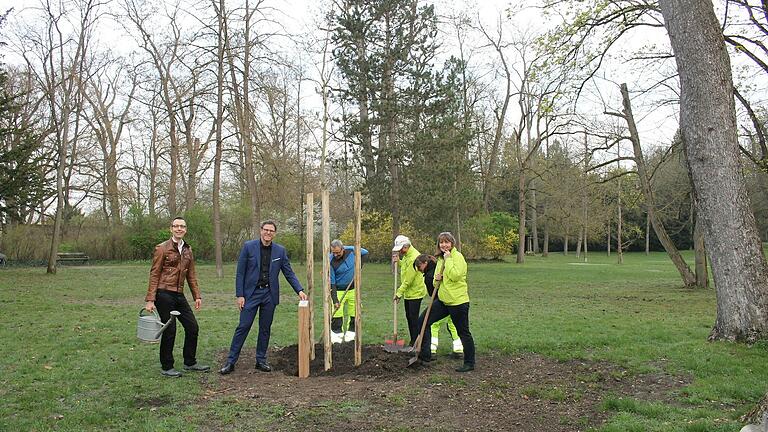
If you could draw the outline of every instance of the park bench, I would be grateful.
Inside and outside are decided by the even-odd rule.
[[[87,264],[89,259],[88,255],[84,253],[80,252],[58,252],[57,255],[57,263]]]

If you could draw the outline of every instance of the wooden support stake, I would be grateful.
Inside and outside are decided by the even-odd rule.
[[[354,362],[355,366],[360,366],[362,362],[362,323],[363,319],[361,309],[361,299],[362,295],[361,278],[361,195],[359,191],[354,193],[355,234],[355,261],[354,278],[356,291],[355,302],[355,358]]]
[[[323,320],[324,326],[323,330],[324,352],[324,370],[330,370],[332,366],[332,350],[330,334],[331,307],[330,302],[330,263],[328,255],[325,251],[330,242],[329,207],[329,194],[327,190],[323,190],[321,198],[322,216],[322,223],[323,267],[322,275],[323,285]]]
[[[314,347],[315,343],[314,309],[314,282],[313,275],[314,269],[313,250],[314,240],[313,242],[314,232],[314,194],[309,192],[306,196],[306,254],[307,294],[309,302],[309,309],[310,313],[309,324],[309,332],[311,344],[310,351],[310,359],[315,360],[315,351]]]
[[[310,348],[312,345],[310,338],[309,326],[310,324],[310,302],[306,300],[299,301],[298,316],[298,376],[301,378],[307,378],[310,374]]]

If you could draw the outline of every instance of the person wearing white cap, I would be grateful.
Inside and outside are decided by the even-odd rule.
[[[414,260],[421,254],[412,246],[409,238],[403,235],[399,235],[394,239],[393,256],[393,260],[399,263],[401,285],[397,289],[393,300],[398,303],[401,298],[404,300],[405,313],[410,335],[410,346],[414,344],[418,336],[419,330],[418,319],[421,301],[427,293],[426,285],[422,276],[413,266]]]

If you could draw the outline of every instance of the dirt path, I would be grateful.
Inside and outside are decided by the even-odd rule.
[[[319,345],[311,369],[311,378],[297,378],[296,345],[270,353],[269,359],[274,369],[271,373],[257,372],[253,367],[253,360],[244,355],[235,372],[223,377],[211,374],[203,376],[206,388],[202,403],[226,402],[238,406],[237,419],[216,418],[206,425],[209,430],[223,430],[235,425],[251,424],[252,430],[309,431],[461,430],[580,431],[599,425],[609,416],[600,406],[607,395],[631,397],[646,400],[670,400],[674,391],[687,384],[687,379],[662,374],[632,375],[614,365],[577,361],[559,362],[536,355],[510,356],[491,353],[480,353],[476,371],[461,374],[453,371],[462,361],[441,355],[436,362],[413,369],[405,368],[410,355],[385,353],[381,346],[364,346],[362,366],[354,368],[353,344],[334,345],[334,369],[323,371],[323,352]]]

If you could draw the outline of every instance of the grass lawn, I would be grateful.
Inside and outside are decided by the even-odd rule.
[[[603,408],[612,415],[602,431],[734,431],[740,427],[736,419],[768,390],[768,343],[751,346],[705,341],[715,318],[715,290],[692,291],[682,288],[679,276],[665,254],[626,254],[624,265],[616,265],[616,257],[592,252],[586,264],[573,256],[528,257],[526,263],[470,263],[471,328],[478,347],[478,367],[486,351],[512,354],[534,352],[558,360],[583,359],[615,363],[634,373],[665,372],[691,380],[668,404],[607,397]],[[163,379],[159,374],[158,345],[140,343],[136,337],[136,320],[145,295],[149,263],[61,267],[55,276],[46,275],[44,268],[0,268],[0,414],[0,430],[196,430],[209,418],[236,416],[238,412],[222,401],[201,403],[204,379]],[[217,369],[223,352],[227,350],[238,318],[234,302],[234,265],[225,266],[225,278],[217,280],[213,265],[198,265],[204,308],[196,314],[202,330],[197,358]],[[366,264],[363,270],[364,344],[380,344],[391,329],[392,277],[386,264]],[[285,282],[272,333],[272,344],[282,346],[296,344],[296,298]],[[252,330],[242,357],[251,357],[255,338]],[[181,367],[181,329],[176,344],[176,366]],[[304,280],[305,268],[295,264],[295,272]],[[221,378],[212,372],[204,378],[212,382]]]

